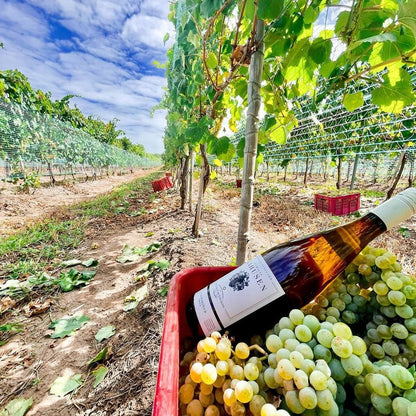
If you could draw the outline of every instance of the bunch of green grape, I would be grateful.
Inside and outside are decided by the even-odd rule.
[[[348,267],[344,275],[339,278],[311,303],[301,310],[293,309],[288,316],[283,317],[263,336],[253,336],[251,346],[240,341],[234,346],[228,336],[216,332],[199,342],[195,351],[185,353],[182,362],[183,375],[179,392],[181,415],[192,416],[284,416],[293,415],[316,416],[378,416],[383,415],[416,416],[416,395],[414,369],[416,358],[416,319],[412,315],[416,307],[416,279],[402,273],[400,265],[393,254],[381,249],[367,248]]]
[[[350,324],[355,334],[363,338],[367,347],[367,355],[369,362],[361,376],[343,380],[343,385],[353,393],[353,399],[350,406],[357,415],[408,415],[403,409],[409,409],[409,415],[416,415],[414,366],[416,359],[416,320],[414,313],[416,306],[416,279],[401,272],[401,266],[397,261],[395,255],[383,249],[367,247],[347,268],[344,274],[308,306],[303,309],[314,314],[322,321],[333,323],[339,321]]]

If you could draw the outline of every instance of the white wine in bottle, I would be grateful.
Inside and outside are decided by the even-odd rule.
[[[373,239],[416,213],[416,188],[408,188],[353,222],[273,247],[261,255],[246,263],[197,292],[187,306],[187,320],[194,334],[208,335],[215,331],[228,330],[231,335],[246,338],[256,333],[263,333],[274,325],[280,317],[287,313],[290,309],[304,306],[322,292]]]

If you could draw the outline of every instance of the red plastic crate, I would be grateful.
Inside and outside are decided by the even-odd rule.
[[[152,416],[180,416],[178,401],[180,354],[186,339],[192,336],[191,332],[186,320],[185,309],[187,303],[197,291],[231,271],[234,267],[202,267],[190,269],[186,269],[176,274],[172,279],[169,286],[161,348],[153,409]]]
[[[170,177],[166,176],[158,180],[154,181],[151,182],[152,186],[154,192],[156,192],[171,188],[173,185],[172,181],[171,181]]]
[[[331,213],[333,215],[346,215],[353,212],[357,211],[360,207],[360,192],[355,194],[346,195],[338,196],[328,196],[320,194],[315,194],[314,203],[315,209]]]

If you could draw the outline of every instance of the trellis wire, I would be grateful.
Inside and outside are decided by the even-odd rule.
[[[153,167],[160,163],[129,152],[114,146],[98,141],[82,130],[74,128],[70,125],[42,114],[27,110],[19,105],[0,100],[0,166],[3,172],[3,177],[25,175],[29,170],[49,176],[80,173],[87,174],[86,169],[91,169],[94,177],[99,170],[121,168]]]

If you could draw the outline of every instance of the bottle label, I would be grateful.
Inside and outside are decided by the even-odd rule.
[[[208,336],[214,331],[218,331],[227,327],[264,306],[283,295],[284,291],[273,273],[262,256],[259,256],[246,263],[199,291],[194,296],[194,307],[200,325],[205,335]]]

